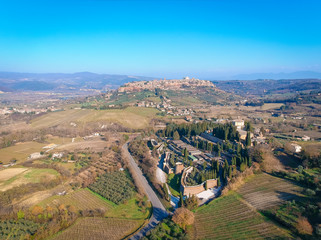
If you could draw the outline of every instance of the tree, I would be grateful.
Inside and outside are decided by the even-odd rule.
[[[180,199],[179,206],[182,207],[184,206],[184,201],[182,193],[180,191]]]
[[[168,190],[165,182],[163,185],[164,195],[165,193],[165,199],[168,200],[169,200],[169,197]]]
[[[246,140],[246,146],[249,147],[251,146],[251,138],[249,130],[247,133]]]
[[[180,138],[180,136],[178,132],[176,130],[173,135],[173,139],[175,140],[179,140]]]
[[[196,209],[198,205],[198,201],[197,197],[193,194],[193,195],[188,197],[185,201],[186,208],[192,211],[192,210]]]
[[[37,206],[34,206],[31,212],[34,216],[37,216],[43,213],[43,208],[41,206],[35,205]]]
[[[218,187],[221,186],[221,182],[219,176],[217,179],[217,185]]]
[[[206,180],[205,183],[205,190],[208,190],[208,185]]]
[[[194,223],[194,215],[191,211],[186,208],[181,207],[181,208],[176,209],[172,218],[172,221],[179,225],[179,226],[185,230],[186,230],[186,226],[191,225]]]

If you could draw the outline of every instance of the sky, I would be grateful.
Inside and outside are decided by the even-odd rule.
[[[0,0],[0,71],[23,72],[58,72],[67,73],[87,71],[98,73],[121,74],[171,78],[187,76],[207,79],[246,73],[269,72],[321,71],[321,1],[315,0],[200,0],[127,1],[123,0],[20,0]]]

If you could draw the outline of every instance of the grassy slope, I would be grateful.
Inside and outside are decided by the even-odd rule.
[[[47,145],[46,143],[30,142],[26,142],[24,143],[20,143],[13,146],[1,149],[0,150],[0,161],[1,161],[5,164],[7,163],[14,158],[18,160],[19,161],[25,161],[31,153],[38,152],[42,151],[42,147],[46,146]]]
[[[180,190],[180,175],[170,174],[168,175],[168,179],[167,181],[170,188],[171,193],[175,196],[179,196]]]
[[[210,239],[215,237],[215,239],[251,239],[256,238],[261,239],[269,237],[275,238],[280,237],[289,237],[287,232],[278,228],[270,221],[261,215],[257,210],[266,209],[282,204],[286,200],[303,196],[297,192],[300,192],[301,188],[288,181],[265,174],[260,174],[251,178],[236,192],[232,192],[226,196],[221,197],[198,209],[195,214],[194,237],[200,239]]]
[[[3,190],[7,190],[13,187],[28,183],[37,183],[42,182],[49,179],[53,179],[60,174],[56,170],[50,169],[44,169],[30,168],[30,169],[12,177],[11,178],[6,180],[7,181],[0,182],[0,191]]]
[[[40,117],[33,120],[31,124],[32,128],[37,128],[48,127],[71,122],[77,122],[84,123],[100,121],[116,122],[126,127],[133,128],[143,128],[147,126],[152,118],[155,117],[158,110],[151,108],[147,108],[129,107],[125,109],[96,110],[90,109],[77,110],[73,109],[59,112],[52,112]]]

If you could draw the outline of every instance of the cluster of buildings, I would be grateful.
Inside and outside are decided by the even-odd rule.
[[[53,106],[45,108],[34,108],[24,107],[20,108],[12,107],[5,107],[1,109],[0,110],[0,115],[3,115],[15,113],[30,113],[39,114],[45,112],[51,111],[55,111],[59,110],[57,109]]]
[[[215,86],[212,82],[204,80],[201,80],[193,78],[185,77],[185,78],[177,80],[178,79],[172,80],[168,80],[164,79],[164,80],[140,81],[127,83],[123,86],[118,89],[118,92],[135,92],[145,90],[152,90],[152,91],[158,88],[159,89],[166,90],[170,89],[173,90],[177,89],[182,90],[185,88],[207,87],[211,88],[215,88]]]
[[[171,100],[165,97],[162,97],[162,102],[160,103],[155,103],[152,101],[144,101],[138,102],[136,106],[140,107],[155,108],[159,109],[160,111],[164,112],[168,115],[177,116],[187,116],[189,117],[194,112],[192,108],[180,108],[173,106],[170,104]]]

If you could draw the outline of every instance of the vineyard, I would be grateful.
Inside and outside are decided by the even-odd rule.
[[[58,205],[63,204],[66,206],[70,205],[74,206],[77,210],[89,210],[102,209],[106,211],[112,208],[112,203],[108,203],[108,202],[98,197],[88,189],[82,189],[71,193],[64,196],[60,196],[56,195],[48,198],[39,204],[44,207],[48,205],[51,206],[60,206]]]
[[[254,207],[259,210],[265,210],[275,206],[280,205],[287,201],[299,198],[301,196],[302,188],[298,186],[287,180],[276,177],[266,174],[260,174],[251,179],[245,184],[237,191],[242,197],[246,201]]]
[[[16,221],[12,220],[2,221],[0,221],[0,239],[7,240],[7,239],[14,240],[26,239],[27,236],[31,236],[35,234],[40,224],[32,222],[32,221],[20,219],[21,220]]]
[[[119,171],[117,172],[104,174],[94,183],[89,186],[89,190],[90,189],[105,198],[117,204],[119,204],[132,197],[134,193],[133,183],[131,181],[124,171]]]
[[[132,220],[126,220],[111,218],[82,218],[77,221],[74,225],[70,227],[66,230],[56,235],[53,239],[56,240],[70,240],[72,239],[85,240],[89,239],[94,240],[107,239],[111,240],[116,239],[122,239],[136,230],[142,223],[142,221]]]
[[[194,236],[195,239],[257,239],[271,238],[272,239],[286,237],[284,232],[271,223],[265,221],[263,217],[251,208],[241,201],[239,199],[236,193],[232,193],[213,201],[208,205],[197,210],[195,215]]]

